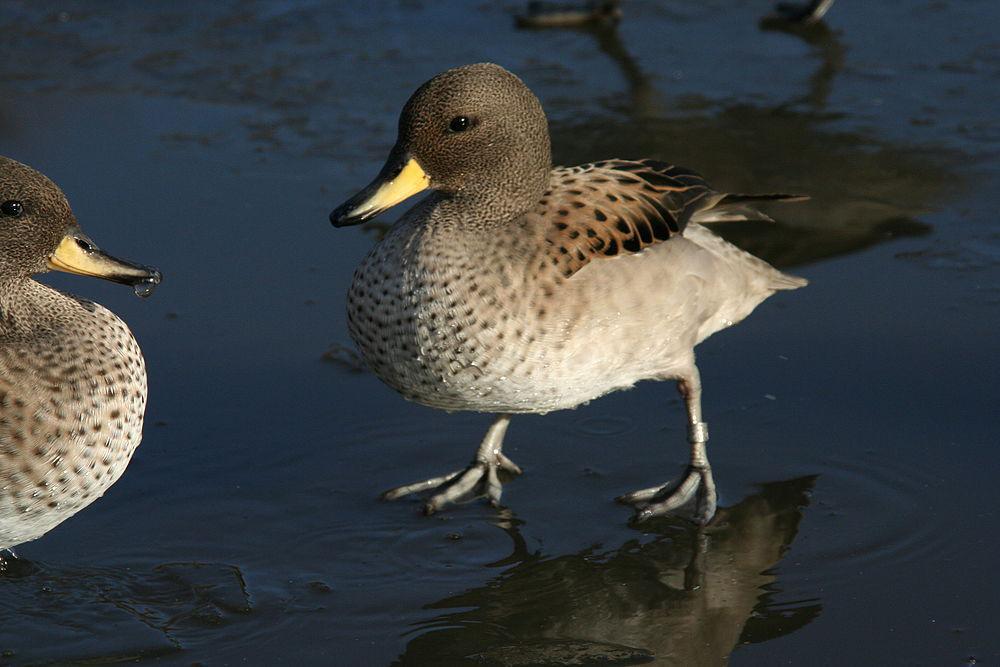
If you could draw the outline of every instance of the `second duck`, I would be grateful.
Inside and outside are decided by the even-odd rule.
[[[611,160],[573,167],[552,167],[546,117],[537,98],[516,76],[494,64],[475,64],[446,71],[421,86],[407,102],[400,117],[398,139],[382,171],[373,183],[330,214],[335,227],[363,222],[428,187],[433,193],[401,217],[356,270],[348,299],[349,330],[371,370],[406,398],[439,409],[489,412],[497,415],[468,468],[387,491],[387,499],[433,489],[424,511],[433,512],[450,503],[482,495],[499,504],[502,473],[518,474],[521,470],[501,452],[511,413],[541,413],[573,407],[645,379],[675,379],[686,404],[691,464],[679,480],[622,496],[619,500],[636,506],[639,520],[687,507],[697,522],[706,524],[716,512],[716,492],[706,451],[708,429],[701,412],[701,384],[693,347],[715,332],[739,322],[774,291],[801,288],[807,281],[782,273],[710,232],[703,223],[765,216],[746,205],[753,201],[798,199],[791,195],[735,195],[716,192],[693,171],[652,160]]]

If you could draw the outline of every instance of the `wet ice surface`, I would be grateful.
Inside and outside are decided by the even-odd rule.
[[[46,280],[106,304],[128,320],[144,349],[151,375],[146,437],[126,475],[98,503],[18,553],[31,564],[0,577],[0,663],[15,664],[138,658],[162,663],[467,664],[717,664],[730,654],[733,664],[986,664],[998,661],[995,487],[1000,267],[997,6],[991,2],[837,3],[827,18],[832,31],[803,38],[757,28],[760,3],[646,2],[629,2],[617,36],[576,31],[515,32],[509,8],[386,2],[354,7],[333,3],[2,3],[3,57],[0,61],[1,152],[43,170],[65,189],[85,230],[109,252],[161,268],[166,280],[150,300],[135,299],[128,289],[60,275]],[[358,367],[345,332],[344,295],[354,267],[375,239],[378,227],[334,231],[325,216],[376,172],[393,140],[398,109],[415,86],[448,65],[495,60],[521,74],[549,110],[556,160],[567,164],[605,157],[655,157],[695,167],[721,189],[809,192],[812,203],[770,209],[780,223],[726,229],[738,243],[812,281],[808,288],[769,299],[748,320],[699,347],[715,474],[726,511],[704,535],[670,519],[631,529],[613,496],[667,479],[682,469],[686,453],[682,408],[671,386],[648,383],[573,411],[513,419],[506,446],[526,474],[504,487],[505,511],[474,503],[429,519],[417,515],[418,502],[378,503],[378,491],[463,464],[489,424],[488,416],[438,413],[405,402]]]

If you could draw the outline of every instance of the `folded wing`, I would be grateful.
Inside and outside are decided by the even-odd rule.
[[[748,202],[803,199],[796,195],[773,194],[759,195],[733,195],[714,191],[699,174],[687,169],[652,160],[609,160],[575,167],[561,167],[553,170],[550,188],[541,199],[538,208],[529,215],[546,225],[546,242],[550,247],[549,256],[563,277],[570,277],[591,260],[638,252],[644,248],[681,234],[689,222],[709,222],[767,217],[748,206]]]

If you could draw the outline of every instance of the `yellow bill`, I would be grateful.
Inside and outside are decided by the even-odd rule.
[[[430,178],[414,158],[399,160],[390,159],[377,178],[366,188],[330,213],[330,222],[337,227],[358,224],[372,218],[391,207],[430,187]]]
[[[102,251],[81,232],[76,230],[68,232],[48,260],[49,269],[80,275],[95,277],[134,286],[139,294],[138,287],[152,288],[160,282],[161,274],[157,270],[113,257]]]

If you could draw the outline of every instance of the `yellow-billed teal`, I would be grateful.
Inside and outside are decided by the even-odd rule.
[[[63,193],[53,182],[32,168],[0,156],[0,550],[36,539],[97,499],[121,476],[141,438],[147,391],[143,354],[125,323],[102,305],[65,294],[32,279],[33,275],[53,269],[130,284],[142,295],[161,281],[158,271],[113,258],[100,250],[82,232]]]
[[[546,117],[537,98],[516,76],[494,64],[476,64],[445,71],[420,87],[402,109],[397,142],[376,180],[329,215],[335,227],[363,222],[425,188],[434,192],[400,219],[357,268],[348,297],[349,329],[367,364],[381,379],[408,399],[436,408],[497,413],[469,468],[386,492],[387,499],[426,489],[437,490],[424,507],[428,513],[460,499],[482,494],[499,503],[501,470],[515,475],[521,470],[500,451],[511,413],[541,413],[573,407],[646,379],[675,379],[686,403],[691,457],[688,472],[677,482],[627,494],[619,500],[637,506],[639,520],[691,505],[696,521],[707,522],[715,512],[716,493],[706,453],[708,431],[701,412],[701,387],[693,346],[715,332],[739,322],[774,291],[801,288],[807,281],[782,273],[710,232],[702,223],[765,216],[747,206],[748,201],[795,199],[792,195],[735,195],[716,192],[692,171],[651,160],[611,160],[573,167],[552,167]]]

